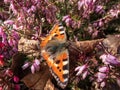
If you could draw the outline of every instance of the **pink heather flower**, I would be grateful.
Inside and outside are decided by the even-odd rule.
[[[23,26],[18,26],[15,24],[13,24],[13,29],[20,30],[24,29],[23,28]]]
[[[3,29],[4,28],[0,27],[0,35],[4,34],[3,33]]]
[[[103,6],[99,5],[97,5],[95,9],[95,12],[101,14],[105,12],[103,8]]]
[[[75,71],[77,71],[77,74],[76,75],[78,76],[84,72],[87,68],[87,64],[84,65],[80,66],[79,66],[75,68]]]
[[[11,76],[12,78],[13,74],[12,70],[8,69],[7,69],[5,73],[5,75],[9,76],[10,78]]]
[[[19,84],[15,84],[14,89],[15,90],[20,90],[20,85]]]
[[[4,0],[5,5],[6,4],[11,2],[11,0]]]
[[[9,45],[11,46],[15,45],[13,43],[13,39],[11,37],[8,41]]]
[[[71,26],[72,20],[71,18],[67,18],[65,21],[65,22],[68,27]]]
[[[2,42],[6,45],[8,45],[7,36],[7,34],[3,32],[2,37]]]
[[[99,72],[100,72],[104,73],[109,72],[109,68],[106,66],[101,67],[99,68]]]
[[[88,74],[88,73],[87,69],[82,75],[82,79],[85,79]]]
[[[107,56],[108,55],[104,54],[100,56],[100,59],[102,59],[102,61],[104,64],[108,64],[110,63],[106,62],[106,58]]]
[[[0,90],[3,90],[3,88],[4,87],[0,86]]]
[[[40,61],[37,59],[35,59],[34,62],[34,64],[33,64],[37,72],[38,70],[39,72],[40,67],[39,64],[40,66]]]
[[[31,67],[31,71],[34,75],[35,71],[35,68],[33,64]]]
[[[116,81],[120,88],[120,77],[118,77],[117,76]]]
[[[109,54],[106,55],[104,54],[100,56],[100,60],[101,58],[102,60],[105,64],[115,65],[116,66],[120,66],[120,62],[119,61],[116,57]]]
[[[30,63],[28,62],[26,63],[22,66],[22,69],[24,70],[30,66]]]
[[[31,7],[31,11],[34,12],[36,11],[36,6],[32,5]]]
[[[100,87],[103,87],[101,88],[105,87],[106,83],[106,81],[105,83],[104,81],[100,83]]]
[[[108,62],[113,65],[120,65],[120,64],[119,60],[115,57],[109,54],[108,53],[106,60]]]
[[[92,38],[94,38],[98,35],[99,31],[98,30],[94,30],[94,32],[92,34]]]
[[[20,81],[19,77],[15,76],[14,75],[13,79],[15,83],[18,83]]]
[[[78,10],[82,10],[80,9],[82,8],[84,4],[84,0],[79,0],[78,3]]]
[[[33,64],[34,66],[36,71],[39,71],[40,67],[40,66],[35,63]]]
[[[70,18],[70,15],[67,15],[63,17],[62,21],[64,21],[69,18]]]
[[[0,48],[2,48],[6,45],[4,43],[0,42]]]
[[[120,10],[110,10],[109,14],[112,15],[112,16],[117,18],[120,12]]]
[[[3,67],[4,65],[5,64],[3,55],[0,55],[0,67]]]
[[[14,21],[12,20],[8,20],[4,21],[4,24],[7,25],[13,25],[14,23]]]
[[[101,82],[108,76],[104,73],[99,72],[96,74],[97,80],[97,82]]]
[[[14,37],[14,39],[19,40],[20,38],[19,34],[14,30],[12,30],[12,37]]]
[[[40,61],[37,59],[35,59],[34,62],[31,67],[31,72],[34,73],[36,72],[34,71],[39,71],[40,67]]]
[[[12,10],[15,15],[17,15],[17,11],[13,2],[10,4],[10,9]]]
[[[36,59],[33,61],[37,64],[35,65],[40,65],[40,61],[37,59]]]

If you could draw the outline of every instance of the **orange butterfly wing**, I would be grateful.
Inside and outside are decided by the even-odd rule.
[[[64,47],[64,43],[66,42],[66,35],[64,27],[60,24],[55,24],[51,31],[50,30],[50,34],[46,37],[46,39],[41,42],[41,46],[42,50],[41,49],[41,54],[46,61],[49,67],[51,72],[52,72],[52,74],[57,81],[59,86],[62,88],[65,88],[68,82],[69,74],[69,57],[67,48]]]

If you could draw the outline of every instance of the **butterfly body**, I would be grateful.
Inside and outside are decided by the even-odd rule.
[[[68,51],[66,47],[66,35],[64,27],[60,24],[55,24],[51,31],[50,32],[48,36],[46,36],[46,37],[41,43],[41,54],[46,61],[46,62],[48,65],[52,74],[58,83],[58,84],[61,88],[65,88],[68,82],[69,74],[69,58]]]

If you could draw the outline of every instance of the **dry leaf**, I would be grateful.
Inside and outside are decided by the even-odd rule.
[[[44,90],[44,88],[47,82],[50,77],[50,73],[47,66],[46,65],[42,65],[41,68],[42,69],[38,72],[34,74],[31,73],[25,76],[22,80],[29,89],[36,90]]]
[[[18,47],[18,51],[26,54],[27,56],[32,57],[32,56],[37,57],[40,55],[40,51],[39,42],[38,40],[32,40],[22,37],[21,38],[19,41]]]

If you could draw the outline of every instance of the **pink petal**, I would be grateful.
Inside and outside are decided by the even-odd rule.
[[[18,83],[20,80],[17,76],[14,76],[13,78],[14,82]]]
[[[101,82],[100,86],[103,88],[104,86],[105,88],[106,83],[105,82]]]
[[[88,74],[88,71],[85,71],[82,75],[82,79],[85,79]]]
[[[15,84],[14,89],[15,90],[20,90],[20,85],[19,84]]]
[[[7,75],[10,77],[14,76],[13,75],[13,74],[12,70],[8,69],[7,69],[5,73]]]
[[[31,69],[31,71],[34,75],[35,71],[35,68],[32,64]]]
[[[40,61],[37,59],[35,59],[34,62],[38,65],[40,65]]]
[[[67,15],[63,17],[62,21],[66,21],[67,18],[70,18],[70,15]]]
[[[104,72],[102,73],[107,72],[109,71],[109,68],[105,66],[104,66],[100,68],[99,67],[99,72]]]
[[[12,20],[8,20],[4,21],[4,24],[9,25],[13,25],[14,23],[14,21]]]
[[[77,70],[78,71],[76,75],[79,76],[87,67],[86,63],[85,65],[80,66],[75,69],[75,72]]]
[[[99,72],[97,74],[97,82],[101,82],[105,79],[107,75],[103,73]]]
[[[28,62],[22,66],[23,71],[24,70],[29,67],[30,63]]]

